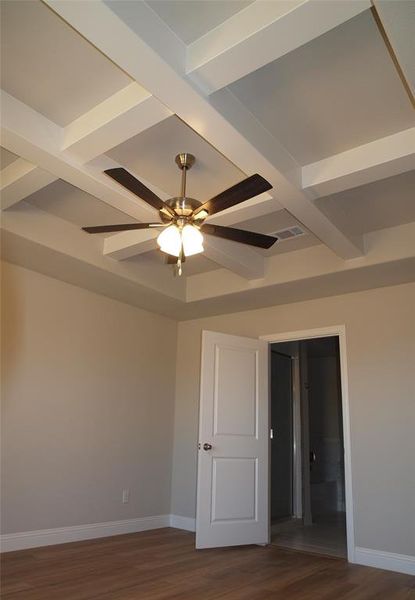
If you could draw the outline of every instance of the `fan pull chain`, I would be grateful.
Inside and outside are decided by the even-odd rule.
[[[175,276],[181,276],[182,274],[182,258],[181,253],[178,257],[177,262],[175,266],[174,273]]]

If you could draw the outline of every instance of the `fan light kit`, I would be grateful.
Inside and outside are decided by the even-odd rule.
[[[203,244],[203,236],[198,228],[190,224],[186,224],[182,227],[175,225],[170,225],[158,236],[157,241],[162,251],[170,255],[178,257],[183,253],[185,257],[191,256],[204,251]]]
[[[83,230],[90,234],[152,228],[164,228],[156,239],[161,251],[167,254],[167,263],[176,264],[177,274],[182,275],[182,265],[188,257],[203,252],[203,233],[262,248],[270,248],[279,238],[262,234],[205,223],[206,218],[266,191],[273,187],[263,178],[257,174],[251,176],[203,203],[195,199],[186,196],[186,173],[195,163],[195,157],[187,152],[176,155],[175,161],[182,173],[180,195],[164,201],[126,170],[120,167],[104,171],[111,178],[158,210],[161,222],[157,223],[136,223],[83,227]]]

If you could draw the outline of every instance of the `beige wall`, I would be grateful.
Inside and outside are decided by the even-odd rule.
[[[2,285],[2,410],[3,441],[2,528],[5,533],[132,518],[170,513],[170,493],[176,342],[176,323],[171,320],[118,302],[20,267],[4,264]],[[122,505],[122,488],[131,488],[131,503]]]
[[[347,338],[356,540],[358,546],[415,556],[415,448],[414,325],[415,284],[409,284],[282,306],[178,323],[177,368],[175,373],[177,324],[173,321],[16,266],[4,264],[2,286],[2,445],[2,488],[3,532],[8,533],[170,513],[191,517],[195,515],[196,468],[201,330],[208,329],[250,336],[345,324]],[[121,504],[121,489],[131,488],[130,504]],[[171,505],[170,490],[174,422],[174,455]],[[176,400],[174,416],[174,384],[176,375]]]
[[[346,324],[349,385],[353,484],[355,515],[356,546],[411,555],[415,555],[415,391],[414,381],[415,365],[415,284],[406,284],[306,302],[179,323],[176,387],[175,433],[172,493],[172,513],[194,518],[195,508],[200,352],[201,330],[207,329],[254,337],[275,333]]]

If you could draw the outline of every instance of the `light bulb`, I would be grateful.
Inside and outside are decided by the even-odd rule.
[[[164,229],[157,238],[157,242],[161,250],[166,253],[175,256],[179,256],[180,252],[181,252],[182,242],[180,231],[176,225],[171,225]]]
[[[183,228],[181,233],[183,246],[184,255],[187,257],[204,251],[203,244],[203,236],[199,230],[199,229],[187,223]]]

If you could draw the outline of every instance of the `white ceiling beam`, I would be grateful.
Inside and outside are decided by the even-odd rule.
[[[346,280],[347,273],[360,272],[358,289],[364,289],[369,267],[384,268],[387,264],[399,266],[399,261],[406,262],[410,261],[411,266],[407,271],[410,280],[414,281],[414,253],[415,223],[409,223],[404,225],[371,232],[365,235],[365,241],[368,250],[366,255],[351,261],[342,261],[321,244],[287,253],[278,254],[266,258],[266,267],[264,277],[255,281],[247,282],[223,270],[212,271],[190,275],[187,279],[187,307],[190,308],[192,302],[200,302],[206,300],[215,303],[219,298],[241,293],[246,294],[245,298],[249,298],[249,294],[262,290],[261,297],[265,298],[274,285],[305,285],[304,290],[307,297],[317,288],[320,298],[323,290],[318,278],[336,274],[339,283]],[[339,293],[345,293],[340,288]],[[283,293],[283,286],[279,289]],[[229,310],[230,304],[225,307]]]
[[[101,253],[103,241],[100,236],[88,236],[77,226],[23,201],[19,211],[6,211],[2,213],[1,226],[2,231],[24,239],[41,247],[46,251],[60,254],[62,257],[74,259],[81,265],[88,265],[95,268],[99,272],[118,277],[133,284],[143,286],[173,299],[185,301],[185,281],[178,278],[165,278],[165,268],[163,264],[151,264],[151,268],[138,263],[118,262],[110,260]]]
[[[311,190],[318,197],[338,192],[402,173],[415,168],[415,127],[414,127],[360,146],[305,166],[302,169],[302,178],[303,188]]]
[[[121,187],[100,171],[83,165],[72,155],[62,150],[63,129],[58,126],[23,103],[1,90],[2,115],[1,130],[2,145],[11,151],[59,178],[98,198],[117,209],[141,221],[152,221],[158,216],[156,211],[143,201]]]
[[[149,230],[126,231],[106,237],[104,241],[103,252],[104,256],[119,260],[121,260],[153,250],[157,248],[156,238],[161,231],[154,229],[147,229]]]
[[[44,0],[49,6],[76,30],[121,68],[159,99],[184,121],[243,171],[248,174],[257,171],[269,181],[278,195],[279,202],[338,255],[347,259],[361,256],[363,252],[362,238],[353,238],[341,231],[315,207],[301,187],[294,185],[282,168],[269,160],[239,131],[232,125],[186,77],[171,66],[173,61],[158,53],[144,39],[149,26],[148,21],[157,17],[146,4],[140,3],[140,13],[147,11],[141,20],[129,20],[131,27],[113,12],[118,10],[128,17],[128,11],[134,11],[137,3],[105,3],[98,1],[80,3],[55,0]]]
[[[2,210],[9,208],[33,193],[46,186],[56,180],[55,176],[41,169],[35,165],[21,158],[19,158],[7,166],[0,173],[0,206]]]
[[[271,196],[267,193],[263,193],[256,197],[246,201],[240,205],[234,206],[210,217],[208,217],[207,222],[218,225],[229,226],[236,225],[237,223],[275,212],[282,209],[278,202]]]
[[[70,151],[83,163],[87,162],[172,115],[170,111],[159,101],[135,82],[119,91],[78,118],[64,128],[62,149]]]
[[[204,239],[205,256],[215,262],[219,265],[235,273],[241,277],[248,280],[256,280],[264,277],[265,260],[261,255],[245,245],[237,243],[224,239],[206,235],[205,234]]]
[[[313,0],[290,0],[283,2],[267,2],[257,0],[188,46],[187,51],[186,72],[209,94],[224,87],[316,38],[365,10],[370,8],[371,4],[369,0],[336,0],[329,2],[321,2]]]
[[[50,143],[48,149],[62,158],[64,162],[77,162],[82,171],[82,163],[90,161],[101,155],[109,149],[163,120],[172,114],[165,106],[135,82],[133,82],[62,129],[8,95],[2,92],[2,96],[5,100],[5,111],[17,112],[30,122],[33,141],[37,140],[41,141],[41,130],[47,133]],[[56,176],[21,158],[2,171],[2,196],[1,207],[6,208],[11,206],[60,177],[65,179],[62,175]],[[116,194],[130,197],[129,192],[122,192],[119,186],[97,172],[93,164],[90,172],[94,177],[98,174],[107,185],[117,190]],[[143,218],[154,220],[154,211],[143,204]],[[134,196],[134,206],[129,202],[134,217],[139,218],[137,211],[137,201]],[[125,209],[120,208],[119,200],[115,207],[129,214]],[[82,186],[67,180],[78,187]]]

